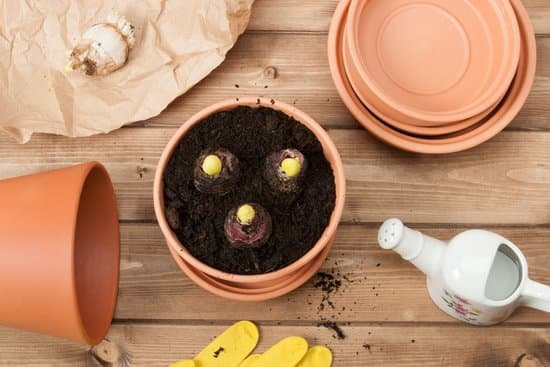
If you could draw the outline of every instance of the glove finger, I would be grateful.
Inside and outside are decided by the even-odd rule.
[[[238,367],[241,362],[253,351],[257,344],[259,339],[259,332],[256,326],[252,322],[246,321],[240,321],[235,324],[222,333],[195,357],[195,361],[196,367]]]
[[[331,350],[325,347],[321,346],[315,346],[310,348],[304,357],[299,363],[296,367],[331,367],[332,363],[332,359],[333,359]]]
[[[254,365],[261,356],[260,354],[255,354],[251,355],[240,364],[239,367],[253,367]]]
[[[196,367],[195,362],[192,360],[181,360],[170,365],[169,367]]]
[[[308,349],[308,343],[303,337],[289,337],[282,340],[273,346],[256,360],[251,367],[295,367],[298,363],[305,355]]]

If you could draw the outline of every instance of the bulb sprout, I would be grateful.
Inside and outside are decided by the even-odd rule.
[[[254,219],[256,214],[254,209],[251,205],[247,204],[240,206],[237,211],[237,218],[239,222],[243,225],[250,225]]]
[[[210,176],[217,176],[221,173],[222,169],[222,163],[221,159],[217,156],[212,154],[213,155],[210,155],[206,156],[202,163],[201,167],[204,172],[205,173]]]
[[[285,158],[281,163],[281,168],[284,174],[289,177],[297,177],[301,170],[301,166],[299,160],[296,158]]]

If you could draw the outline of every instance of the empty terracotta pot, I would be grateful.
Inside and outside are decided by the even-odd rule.
[[[104,338],[110,326],[115,309],[118,287],[120,251],[120,242],[118,218],[115,195],[111,181],[105,168],[96,161],[72,167],[0,181],[0,200],[2,204],[0,212],[0,325],[33,331],[89,344],[96,344]]]
[[[329,253],[322,251],[332,244],[337,227],[343,211],[345,196],[345,179],[342,161],[337,150],[329,136],[322,127],[306,114],[290,105],[265,99],[248,97],[238,100],[227,100],[211,106],[201,111],[189,119],[176,133],[167,145],[161,157],[156,173],[154,187],[154,202],[157,219],[173,256],[183,270],[200,286],[214,293],[214,287],[205,285],[209,283],[199,276],[201,272],[216,280],[225,282],[235,289],[258,289],[260,293],[264,289],[275,289],[283,283],[290,285],[270,294],[269,299],[289,292],[304,283],[314,272],[306,272],[303,268],[318,260],[318,254],[322,256],[321,262],[315,268],[315,272]],[[327,227],[314,247],[301,258],[287,267],[270,273],[257,275],[243,275],[227,273],[214,268],[203,263],[191,255],[170,228],[166,219],[164,209],[163,179],[164,171],[174,150],[185,135],[191,128],[212,114],[233,109],[238,106],[266,107],[282,111],[307,127],[313,132],[322,145],[326,157],[331,165],[335,177],[336,197],[335,207]],[[247,297],[242,297],[238,294],[234,296],[225,296],[229,298],[246,300]],[[290,280],[300,278],[300,282],[290,282]],[[265,294],[256,299],[267,299]],[[310,274],[307,278],[303,280],[303,274]],[[188,271],[189,268],[194,268],[196,272]]]

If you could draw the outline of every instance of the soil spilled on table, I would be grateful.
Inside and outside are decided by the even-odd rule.
[[[285,114],[268,108],[237,107],[233,110],[214,114],[198,124],[186,134],[175,150],[164,173],[165,212],[170,225],[181,242],[190,253],[199,260],[222,271],[238,274],[254,274],[271,272],[291,264],[308,252],[316,243],[327,226],[335,204],[335,186],[333,172],[315,135],[304,126]],[[266,208],[272,217],[273,229],[270,238],[262,248],[242,250],[230,247],[224,233],[224,222],[229,209],[250,202],[257,203]],[[231,192],[223,196],[198,192],[193,183],[193,173],[197,159],[206,150],[214,150],[224,148],[236,155],[240,163],[240,179]],[[263,177],[264,162],[268,154],[288,148],[299,149],[308,160],[308,167],[302,189],[297,198],[274,193]]]

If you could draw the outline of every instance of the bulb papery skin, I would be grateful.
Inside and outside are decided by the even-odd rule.
[[[218,195],[222,196],[227,194],[232,191],[235,186],[238,182],[240,177],[240,164],[238,158],[228,150],[223,148],[220,148],[216,150],[208,150],[203,152],[196,161],[194,171],[194,185],[197,190],[202,193]],[[221,160],[222,165],[220,174],[215,175],[210,175],[203,171],[203,163],[206,158],[213,155],[217,157]]]
[[[231,247],[242,249],[255,249],[260,247],[268,241],[272,231],[272,223],[271,216],[261,205],[253,203],[248,205],[254,207],[255,215],[250,224],[241,224],[237,216],[238,208],[234,208],[229,211],[224,226],[225,235]]]
[[[128,59],[129,51],[135,44],[135,28],[122,16],[114,13],[109,16],[108,22],[97,24],[91,27],[82,35],[81,40],[70,52],[70,58],[69,63],[66,68],[67,71],[77,70],[88,76],[101,76],[106,75],[115,71],[122,67]]]
[[[266,159],[264,169],[264,178],[269,184],[272,190],[283,193],[297,193],[301,190],[308,166],[308,163],[303,154],[299,151],[295,149],[286,149],[270,154]],[[299,172],[293,176],[288,176],[282,166],[282,163],[289,158],[296,159],[299,167]]]

